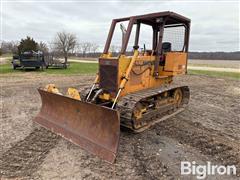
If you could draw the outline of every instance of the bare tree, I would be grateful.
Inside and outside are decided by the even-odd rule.
[[[38,45],[37,49],[38,47],[38,51],[39,50],[43,52],[43,53],[47,53],[49,50],[47,44],[41,41]]]
[[[3,55],[5,53],[13,53],[13,54],[17,53],[18,49],[18,44],[20,44],[16,41],[12,41],[8,42],[6,41],[2,41],[2,43],[0,45]]]
[[[115,53],[116,51],[116,46],[115,45],[111,45],[109,49],[111,51],[109,52]]]
[[[90,42],[82,42],[84,43],[80,43],[79,46],[79,50],[82,54],[84,58],[86,55],[86,53],[90,52],[92,45]]]
[[[69,52],[71,52],[75,47],[77,43],[77,39],[75,34],[67,33],[63,31],[64,32],[58,32],[54,41],[54,46],[55,51],[59,51],[59,52],[63,53],[65,59],[65,63],[67,63],[68,56]]]
[[[110,52],[115,53],[119,52],[121,49],[121,47],[120,46],[112,45],[111,45],[109,49],[110,49]]]
[[[90,51],[95,54],[99,48],[99,45],[95,43],[92,43],[91,48],[91,50]]]

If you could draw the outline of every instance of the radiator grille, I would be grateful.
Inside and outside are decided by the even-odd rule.
[[[99,70],[100,76],[100,83],[99,81],[100,88],[102,88],[110,92],[117,92],[118,88],[118,66],[114,65],[100,65],[100,72]]]

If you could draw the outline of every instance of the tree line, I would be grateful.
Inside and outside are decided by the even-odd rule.
[[[38,43],[32,38],[28,36],[24,39],[22,39],[19,41],[2,41],[0,45],[0,55],[3,54],[10,53],[15,55],[19,55],[24,52],[29,51],[40,51],[44,53],[45,54],[52,54],[59,57],[64,57],[66,62],[69,55],[76,55],[80,56],[85,57],[90,53],[94,54],[98,52],[99,52],[99,47],[100,46],[95,43],[87,42],[79,42],[76,35],[72,33],[68,33],[63,31],[64,32],[58,32],[52,42],[48,43],[49,44],[42,42],[42,41]]]
[[[81,57],[99,57],[101,53],[100,51],[100,47],[98,44],[89,42],[79,42],[76,35],[72,33],[68,33],[63,31],[62,32],[58,32],[52,42],[47,44],[42,41],[38,43],[32,38],[27,36],[26,38],[19,41],[3,41],[0,45],[0,55],[6,53],[19,54],[26,51],[40,51],[46,54],[52,54],[59,57],[64,57],[66,62],[69,55]],[[240,50],[235,52],[189,52],[189,59],[204,59],[215,60],[213,59],[220,60],[240,60]],[[114,54],[120,50],[120,47],[115,46],[111,46],[110,51]]]

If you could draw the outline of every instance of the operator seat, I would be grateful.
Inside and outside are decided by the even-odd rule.
[[[172,51],[171,50],[171,43],[169,42],[163,42],[162,45],[162,56],[160,58],[160,63],[159,61],[160,66],[164,66],[165,64],[165,53]]]

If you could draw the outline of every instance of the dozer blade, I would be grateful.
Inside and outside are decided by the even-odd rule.
[[[40,112],[34,120],[36,122],[46,128],[58,134],[77,145],[90,152],[111,163],[115,161],[118,146],[120,133],[120,117],[118,112],[109,108],[100,106],[97,105],[79,101],[68,97],[52,93],[38,89],[41,96],[42,102],[42,106]]]

